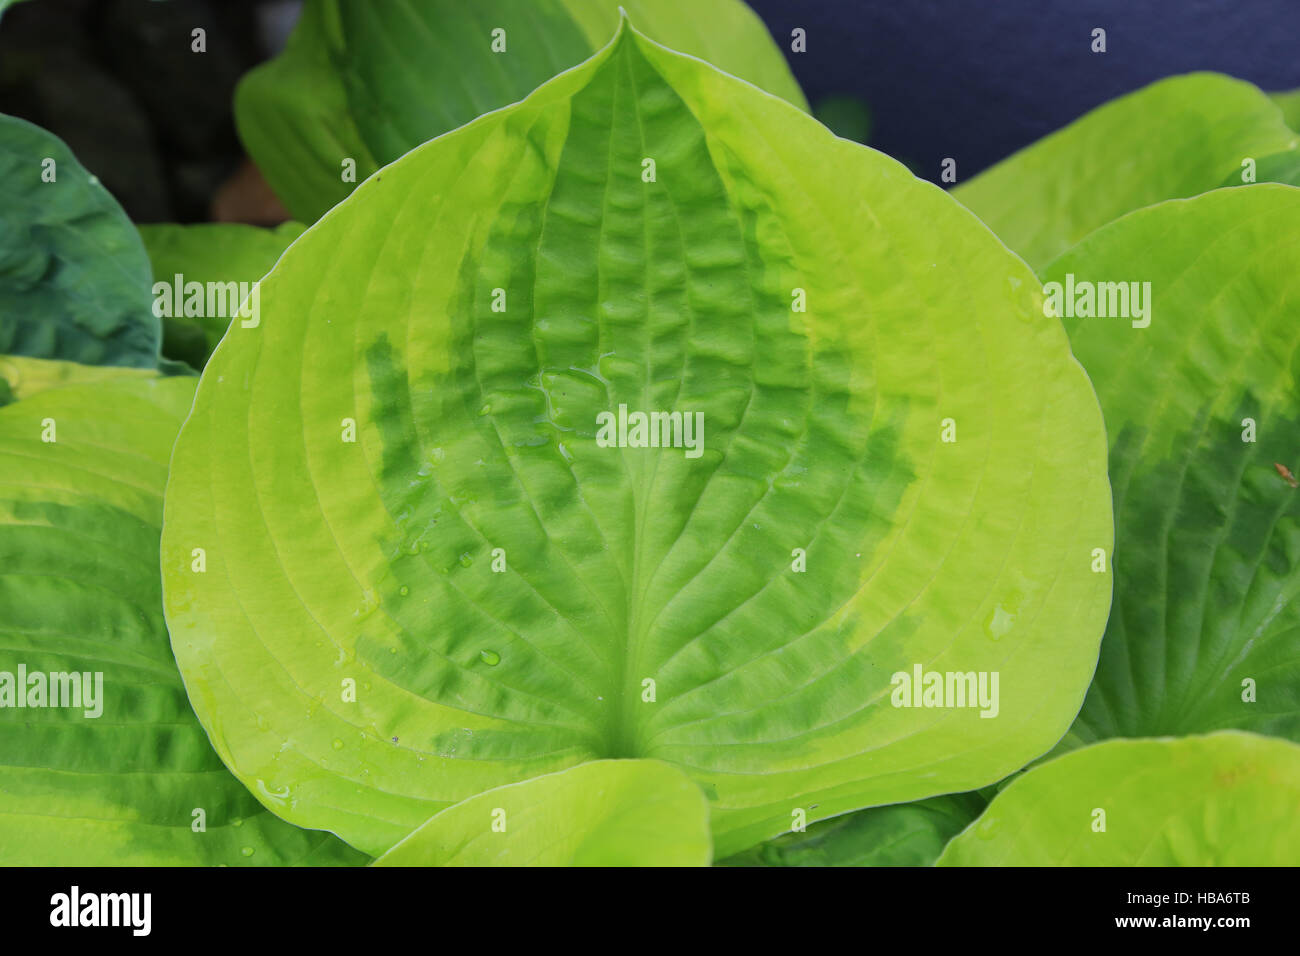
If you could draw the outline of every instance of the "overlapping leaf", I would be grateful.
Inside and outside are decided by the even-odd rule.
[[[87,384],[103,381],[130,379],[142,380],[159,376],[157,370],[109,366],[90,366],[72,362],[0,355],[0,384],[5,398],[0,405],[26,398],[51,388]]]
[[[157,565],[161,499],[173,437],[191,403],[194,379],[140,379],[124,371],[116,380],[47,389],[0,410],[0,703],[0,865],[234,865],[365,862],[329,834],[298,830],[268,813],[222,765],[190,708],[165,632]]]
[[[1178,739],[1113,740],[1093,745],[1048,761],[1018,777],[994,799],[980,819],[948,845],[938,864],[942,866],[1297,866],[1300,858],[1300,746],[1284,740],[1232,731]]]
[[[1094,380],[1108,427],[1116,525],[1116,594],[1096,676],[1071,737],[1076,743],[1112,736],[1150,736],[1238,728],[1300,739],[1300,494],[1277,468],[1300,469],[1300,405],[1296,379],[1300,353],[1294,310],[1300,299],[1300,246],[1290,237],[1300,219],[1300,188],[1266,184],[1234,188],[1140,210],[1100,230],[1046,269],[1047,282],[1073,282],[1082,297],[1088,283],[1149,282],[1149,319],[1065,317],[1074,352]]]
[[[988,802],[978,792],[940,796],[914,802],[864,810],[814,824],[805,831],[788,833],[723,861],[721,865],[795,867],[830,866],[929,866],[937,860],[948,842],[979,816]]]
[[[303,232],[303,225],[291,222],[272,229],[230,223],[191,225],[165,224],[143,225],[138,228],[151,261],[155,287],[154,310],[163,314],[168,334],[165,353],[200,369],[223,335],[242,301],[240,290],[260,279],[271,268],[290,242]],[[187,348],[185,329],[197,326],[197,342]],[[218,283],[220,295],[207,295],[208,283]],[[202,295],[196,297],[191,282],[202,285]]]
[[[1291,128],[1300,132],[1300,89],[1273,93],[1269,96],[1281,110],[1286,121]]]
[[[1104,104],[1068,126],[1030,146],[953,190],[953,195],[974,211],[1013,249],[1039,269],[1096,229],[1127,212],[1165,200],[1192,196],[1220,186],[1248,158],[1260,158],[1297,149],[1300,137],[1286,125],[1277,105],[1253,85],[1220,74],[1198,73],[1168,78]]]
[[[295,216],[309,223],[349,194],[359,180],[418,145],[490,111],[522,99],[541,83],[586,59],[614,36],[622,6],[649,35],[669,46],[697,56],[805,109],[806,101],[762,23],[740,0],[461,0],[309,0],[283,55],[249,74],[237,91],[235,107],[241,138],[273,188]]]
[[[0,354],[13,354],[94,364],[157,367],[162,325],[150,310],[148,259],[135,229],[118,204],[57,137],[24,120],[0,115]]]
[[[442,811],[374,862],[378,866],[708,866],[712,859],[708,803],[698,787],[683,772],[661,762],[646,760],[603,760],[582,764],[564,771],[490,790]]]
[[[485,790],[604,757],[653,757],[682,766],[709,796],[717,851],[724,857],[808,819],[990,784],[1049,748],[1070,725],[1091,675],[1110,596],[1109,570],[1091,570],[1112,540],[1104,436],[1096,401],[1055,320],[1044,317],[1033,274],[961,207],[881,154],[836,138],[796,108],[627,30],[608,49],[528,97],[417,150],[382,171],[295,243],[261,284],[261,325],[234,329],[214,354],[175,452],[166,505],[163,575],[172,640],[195,707],[227,763],[287,820],[333,830],[367,852],[383,852],[440,809]],[[1000,675],[997,710],[894,707],[894,674],[913,670]],[[700,448],[602,447],[597,416],[621,409],[704,416]],[[207,549],[206,573],[191,571],[193,548]]]

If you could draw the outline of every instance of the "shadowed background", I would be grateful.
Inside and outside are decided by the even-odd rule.
[[[960,181],[1107,100],[1169,74],[1200,70],[1224,71],[1270,90],[1300,87],[1300,0],[749,0],[785,52],[818,117],[842,135],[863,141],[907,163],[919,175],[937,181],[942,158],[954,157]],[[32,120],[61,136],[138,221],[238,221],[271,224],[286,218],[238,144],[230,111],[233,88],[243,73],[278,50],[293,23],[298,0],[30,0],[9,10],[0,23],[0,111]],[[207,29],[207,54],[190,53],[190,30]],[[799,26],[807,32],[807,53],[791,53],[791,31]],[[1106,29],[1107,53],[1092,53],[1092,30]]]

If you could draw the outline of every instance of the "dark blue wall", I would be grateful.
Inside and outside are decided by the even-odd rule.
[[[873,116],[869,144],[908,163],[920,174],[936,180],[941,158],[953,156],[961,180],[1109,99],[1164,76],[1198,70],[1224,71],[1271,90],[1300,87],[1300,0],[748,0],[768,24],[814,106],[827,96],[849,95],[866,101]],[[808,53],[791,55],[789,37],[794,26],[808,32]],[[1090,53],[1092,28],[1107,30],[1107,54]]]

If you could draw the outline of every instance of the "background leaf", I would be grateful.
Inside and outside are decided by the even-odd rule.
[[[174,285],[177,273],[183,276],[183,282],[254,283],[268,272],[285,249],[305,228],[300,223],[289,222],[272,229],[230,223],[189,225],[167,224],[142,225],[138,228],[151,262],[154,281]],[[205,315],[195,318],[173,316],[164,350],[168,357],[185,360],[199,369],[227,331],[230,315]],[[199,332],[198,351],[186,347],[181,337],[183,326],[197,325]]]
[[[1300,802],[1300,745],[1237,731],[1179,739],[1115,740],[1090,746],[1047,762],[1019,776],[993,800],[981,819],[950,843],[937,864],[942,866],[1293,866],[1300,864],[1300,817],[1293,811]],[[1094,832],[1095,810],[1105,812],[1105,832]]]
[[[374,862],[376,866],[708,866],[712,859],[708,801],[687,775],[665,763],[648,760],[605,760],[586,763],[560,772],[490,790],[443,810]]]
[[[1300,150],[1291,150],[1257,159],[1254,170],[1254,182],[1259,183],[1271,182],[1294,185],[1300,185]],[[1226,186],[1235,186],[1249,184],[1242,180],[1246,173],[1246,168],[1238,168],[1219,185]]]
[[[920,801],[859,811],[814,824],[802,833],[789,833],[722,861],[721,866],[930,866],[937,860],[947,843],[980,815],[988,801],[977,792],[939,796]]]
[[[195,382],[186,378],[123,379],[52,389],[0,409],[0,642],[0,673],[77,672],[102,673],[102,715],[87,718],[84,708],[0,708],[0,864],[49,866],[355,864],[365,859],[326,833],[297,830],[266,811],[222,765],[190,709],[165,633],[157,568],[161,497],[173,438],[191,403]],[[206,832],[193,832],[195,808],[205,810]],[[56,442],[41,440],[51,422]]]
[[[1096,401],[1057,321],[1044,318],[1033,275],[963,208],[886,157],[833,135],[792,106],[629,31],[586,65],[388,166],[297,241],[261,284],[261,326],[234,329],[214,355],[176,449],[167,497],[163,579],[173,642],[199,715],[240,777],[292,795],[276,810],[378,854],[444,807],[484,790],[599,758],[660,758],[686,769],[711,799],[717,852],[723,857],[788,829],[798,808],[818,817],[984,786],[1048,749],[1069,727],[1092,672],[1110,594],[1109,574],[1090,572],[1091,549],[1111,546],[1104,434]],[[891,675],[913,669],[1000,672],[999,714],[891,706]],[[596,416],[620,407],[703,414],[703,450],[600,447]],[[208,573],[189,573],[190,552],[208,547]],[[954,419],[958,441],[941,442],[944,418]],[[657,159],[655,181],[643,181],[644,158]],[[795,548],[806,551],[807,572],[792,569]]]
[[[1196,73],[1164,79],[1109,102],[952,190],[952,194],[981,217],[1000,238],[1035,267],[1039,269],[1100,226],[1128,212],[1163,200],[1192,196],[1220,186],[1247,157],[1259,158],[1298,148],[1300,137],[1285,124],[1275,103],[1255,86],[1220,74]]]
[[[1116,595],[1096,675],[1072,734],[1077,743],[1112,736],[1151,736],[1239,728],[1300,740],[1300,523],[1300,493],[1279,475],[1276,464],[1300,469],[1300,431],[1296,377],[1300,364],[1294,306],[1300,299],[1300,247],[1292,236],[1300,215],[1300,188],[1253,184],[1140,210],[1098,231],[1045,270],[1045,281],[1149,281],[1152,304],[1150,326],[1137,329],[1125,318],[1064,318],[1073,349],[1094,381],[1109,431],[1116,526]],[[1245,441],[1248,418],[1254,421],[1255,441]]]
[[[1293,130],[1300,131],[1300,89],[1273,93],[1269,96],[1281,110],[1286,121]]]
[[[537,86],[603,48],[618,29],[620,5],[647,34],[669,46],[697,56],[805,109],[806,101],[761,20],[740,0],[476,0],[472,5],[459,0],[307,0],[301,20],[282,56],[248,74],[236,93],[236,116],[242,141],[277,194],[296,217],[310,223],[350,193],[357,182],[422,143],[490,111],[522,99]],[[505,30],[505,52],[492,52],[493,30]],[[355,159],[355,179],[342,181],[342,161]]]
[[[12,356],[0,356],[0,381],[5,382],[11,400],[23,399],[52,388],[106,381],[136,379],[141,380],[158,377],[157,370],[127,368],[112,366],[91,366],[68,362]]]
[[[148,260],[136,231],[118,204],[57,137],[22,119],[0,115],[0,353],[76,361],[87,364],[157,367],[162,327],[150,309]],[[56,181],[46,183],[41,177],[45,168],[52,169]]]

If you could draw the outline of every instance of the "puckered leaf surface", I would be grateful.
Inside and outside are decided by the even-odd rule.
[[[440,812],[374,862],[378,866],[707,866],[712,861],[708,803],[698,787],[681,771],[656,760],[601,760],[484,792]]]
[[[788,829],[800,809],[809,819],[987,785],[1049,748],[1069,727],[1093,670],[1110,594],[1109,561],[1095,574],[1093,552],[1112,546],[1104,435],[1097,403],[1057,321],[1044,316],[1034,275],[962,207],[885,156],[839,138],[787,103],[625,29],[611,46],[526,99],[420,148],[377,174],[289,249],[261,285],[261,325],[233,328],[214,354],[176,449],[165,508],[164,587],[174,646],[195,706],[223,757],[279,813],[379,854],[442,808],[485,790],[602,757],[656,758],[684,768],[708,795],[721,857]],[[924,672],[999,673],[1000,702],[991,720],[974,708],[894,707],[892,675]],[[602,447],[597,418],[620,410],[703,415],[702,447]],[[192,548],[207,548],[207,573],[191,573]]]
[[[193,397],[194,379],[140,379],[123,369],[119,380],[51,388],[0,409],[0,702],[0,864],[69,866],[360,863],[365,859],[329,834],[298,830],[266,811],[224,767],[192,712],[165,634],[157,563],[162,496],[173,439]],[[82,706],[54,706],[52,675],[91,674],[76,690]],[[102,675],[90,716],[80,688],[93,691],[96,672]],[[47,706],[17,708],[17,693]],[[58,699],[76,703],[69,681]],[[30,696],[43,685],[43,698]]]
[[[1283,740],[1243,732],[1227,731],[1178,739],[1113,740],[1089,746],[1043,763],[1018,777],[994,799],[980,819],[950,843],[939,860],[939,866],[1300,866],[1300,746]]]
[[[1013,249],[1039,269],[1097,228],[1130,211],[1165,200],[1193,196],[1218,187],[1249,157],[1257,159],[1298,148],[1300,137],[1287,126],[1275,102],[1251,84],[1219,74],[1198,73],[1168,78],[1109,102],[952,190],[953,195],[975,212]]]
[[[1300,740],[1300,493],[1277,469],[1300,472],[1300,346],[1296,326],[1296,303],[1300,301],[1300,246],[1291,238],[1300,219],[1300,188],[1259,183],[1142,209],[1099,230],[1044,270],[1045,282],[1150,282],[1149,326],[1123,317],[1064,318],[1075,354],[1093,378],[1108,427],[1116,529],[1116,592],[1098,670],[1071,736],[1079,743],[1111,736],[1151,736],[1239,728]]]
[[[740,0],[472,0],[309,0],[283,55],[250,73],[237,90],[235,108],[241,139],[277,193],[296,217],[310,223],[350,193],[356,183],[409,150],[484,113],[521,100],[543,82],[587,59],[615,35],[621,6],[648,35],[669,46],[701,58],[805,109],[807,102],[761,20]],[[344,160],[355,161],[355,175],[345,179]]]
[[[79,164],[67,145],[52,134],[24,120],[0,114],[0,353],[73,361],[85,364],[157,367],[162,325],[150,310],[149,262],[135,229],[119,205],[92,174]]]

